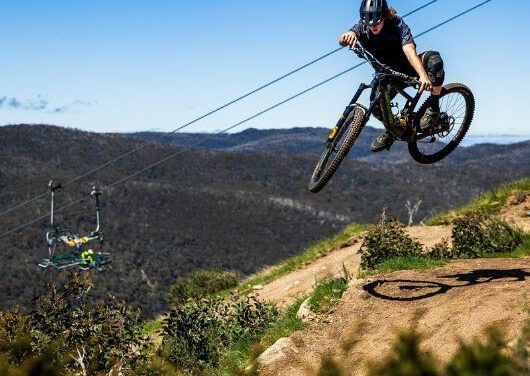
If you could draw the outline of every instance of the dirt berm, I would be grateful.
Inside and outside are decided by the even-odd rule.
[[[492,325],[499,325],[508,340],[514,340],[527,317],[530,288],[530,258],[519,259],[487,259],[454,261],[443,267],[425,271],[401,271],[373,277],[369,280],[353,282],[334,311],[312,323],[305,329],[292,335],[288,344],[273,363],[260,366],[260,375],[311,375],[316,373],[323,358],[331,357],[341,362],[347,372],[353,375],[365,375],[367,362],[380,360],[388,353],[399,329],[416,325],[423,337],[422,346],[442,360],[447,360],[454,354],[461,340],[465,341],[484,335],[484,329]]]
[[[321,315],[304,329],[282,340],[266,360],[262,355],[259,370],[260,375],[291,376],[312,375],[317,373],[322,359],[331,357],[341,363],[348,375],[365,375],[368,362],[378,362],[388,354],[399,330],[416,325],[422,336],[422,347],[444,362],[453,356],[460,342],[483,337],[486,329],[494,325],[499,327],[508,341],[515,339],[528,317],[530,286],[530,257],[517,259],[492,259],[458,260],[436,269],[403,271],[371,277],[365,280],[354,280],[338,304],[327,315]],[[262,299],[274,301],[279,304],[290,304],[298,294],[310,292],[316,281],[327,275],[338,275],[343,263],[351,270],[353,275],[357,275],[359,262],[359,243],[341,250],[336,251],[312,264],[264,286],[259,293]],[[526,196],[522,202],[511,203],[501,212],[501,216],[528,232],[530,228],[530,197]],[[410,234],[424,244],[431,245],[450,235],[450,227],[418,227],[409,229]]]

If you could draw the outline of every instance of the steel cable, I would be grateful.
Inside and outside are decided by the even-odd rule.
[[[173,134],[194,124],[242,100],[269,87],[322,60],[340,51],[344,47],[339,47],[279,77],[225,104],[198,117],[193,120],[178,127],[173,130],[158,136],[154,139],[145,141],[137,147],[94,168],[62,184],[64,187],[102,170],[131,155],[142,150],[149,145],[162,140]],[[23,202],[16,204],[10,208],[0,212],[0,217],[10,213],[15,210],[34,202],[47,195],[50,192],[46,191],[39,194]],[[403,17],[409,16],[431,5],[440,0],[432,0],[427,3],[403,15]]]
[[[340,77],[367,63],[365,61],[358,64],[316,84],[260,112],[214,134],[210,137],[206,138],[195,144],[171,154],[158,161],[117,180],[109,185],[106,189],[113,187],[126,181],[179,155],[210,140],[266,113],[309,92],[323,85]],[[418,38],[468,13],[494,0],[487,0],[467,10],[456,15],[417,35],[415,38]],[[48,217],[50,215],[44,215],[39,217],[14,228],[0,235],[0,238],[2,238],[27,227]],[[80,199],[60,208],[54,211],[57,213],[76,205],[86,200],[86,196]]]

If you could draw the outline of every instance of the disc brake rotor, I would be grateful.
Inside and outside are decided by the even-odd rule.
[[[439,138],[444,138],[448,136],[452,131],[454,127],[455,123],[455,119],[453,117],[449,116],[445,113],[441,113],[436,121],[433,125],[431,133],[434,138],[435,134]]]

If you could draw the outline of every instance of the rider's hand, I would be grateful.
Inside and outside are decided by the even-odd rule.
[[[349,46],[352,48],[356,45],[357,37],[355,33],[351,31],[348,32],[340,35],[339,40],[339,44],[344,47]]]
[[[419,92],[428,91],[432,91],[432,84],[427,75],[420,77],[419,80],[420,83]]]

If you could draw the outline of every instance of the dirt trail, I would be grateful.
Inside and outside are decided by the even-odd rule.
[[[359,273],[360,257],[358,253],[362,242],[360,241],[352,246],[335,251],[305,267],[280,278],[264,286],[258,292],[260,299],[274,302],[282,306],[292,303],[298,296],[311,292],[316,282],[331,276],[335,277],[341,274],[344,265],[352,276],[356,277]],[[510,197],[506,206],[499,215],[510,223],[522,228],[525,232],[530,232],[530,194],[520,194]],[[406,229],[407,233],[413,238],[423,244],[425,249],[430,248],[444,239],[451,237],[451,226],[414,226]]]
[[[362,242],[359,242],[351,246],[338,250],[334,251],[328,255],[301,269],[297,270],[274,281],[265,285],[262,289],[258,291],[258,296],[261,300],[270,301],[282,306],[291,304],[299,296],[308,293],[313,289],[316,281],[320,281],[328,277],[338,277],[342,272],[344,266],[354,276],[358,275],[360,260],[360,256],[358,252]]]
[[[323,357],[331,357],[341,361],[348,374],[364,375],[367,361],[380,361],[389,350],[394,340],[397,329],[411,326],[417,319],[417,327],[424,336],[423,347],[443,360],[450,358],[457,348],[459,339],[467,340],[482,335],[485,328],[493,324],[501,324],[507,340],[514,339],[527,318],[525,309],[530,293],[530,258],[520,259],[485,259],[456,261],[435,270],[419,271],[401,271],[373,278],[351,286],[333,312],[317,322],[311,323],[305,330],[292,334],[289,344],[273,364],[260,368],[260,375],[308,375],[315,374]],[[342,348],[345,344],[352,341],[356,343],[345,353]]]
[[[356,244],[342,249],[337,250],[307,266],[282,277],[266,285],[258,291],[259,299],[266,301],[271,301],[282,306],[289,305],[299,296],[311,292],[317,282],[329,277],[337,277],[343,273],[343,266],[347,269],[351,276],[355,277],[359,274],[360,258],[358,252],[363,242],[359,241]],[[405,229],[410,236],[419,241],[427,247],[431,247],[443,239],[451,236],[451,228],[448,226],[417,226]]]
[[[425,271],[401,271],[363,281],[355,281],[332,312],[309,325],[306,329],[291,336],[288,343],[273,362],[260,368],[261,375],[308,375],[315,374],[323,357],[329,356],[341,361],[348,372],[354,375],[364,375],[368,360],[379,361],[389,350],[399,328],[409,327],[415,322],[424,336],[423,346],[443,360],[449,359],[457,348],[459,339],[467,340],[482,335],[485,328],[500,323],[508,340],[514,339],[527,318],[526,306],[530,301],[530,258],[519,259],[486,259],[453,261],[441,268]],[[264,286],[259,293],[261,299],[275,302],[281,305],[293,302],[296,297],[313,289],[316,280],[341,274],[343,262],[354,277],[358,275],[360,260],[359,252],[361,241],[354,245],[334,252],[304,268],[294,272]],[[511,197],[500,217],[530,232],[530,194]],[[447,226],[418,226],[406,229],[408,233],[428,248],[451,235],[451,228]],[[356,343],[346,353],[343,349],[344,345],[352,340]]]

